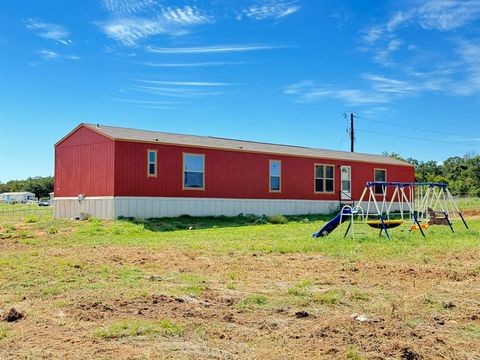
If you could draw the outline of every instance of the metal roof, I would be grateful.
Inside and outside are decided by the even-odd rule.
[[[392,158],[380,155],[347,152],[297,146],[267,143],[232,139],[216,137],[179,134],[135,129],[102,125],[88,124],[83,125],[114,140],[134,141],[150,143],[170,144],[197,147],[211,148],[224,150],[274,154],[290,156],[344,160],[386,164],[412,166],[405,162]]]

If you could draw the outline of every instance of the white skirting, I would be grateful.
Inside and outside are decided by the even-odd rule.
[[[121,217],[149,218],[168,217],[175,217],[183,215],[198,216],[235,216],[239,214],[273,215],[277,214],[290,215],[315,214],[330,214],[340,209],[339,201],[297,200],[245,199],[205,198],[174,198],[152,197],[87,197],[81,201],[76,198],[65,197],[61,198],[56,197],[54,201],[54,217],[59,218],[73,218],[85,214],[91,217],[106,219],[111,219]],[[394,211],[400,208],[400,203],[394,203],[391,210]],[[372,205],[369,212],[374,213],[375,209]],[[409,210],[404,203],[404,212]]]
[[[339,208],[339,201],[298,200],[245,199],[205,198],[174,198],[152,197],[87,197],[81,201],[76,198],[54,198],[54,213],[56,218],[72,218],[78,216],[82,213],[92,217],[105,219],[118,218],[119,216],[140,218],[175,217],[183,215],[198,216],[235,216],[241,213],[245,214],[268,215],[280,214],[287,215],[316,214],[330,214]]]
[[[57,197],[53,199],[53,210],[55,218],[73,218],[86,214],[92,217],[103,219],[111,219],[115,218],[114,205],[114,197],[90,197],[80,201],[75,197],[65,197],[59,198]]]

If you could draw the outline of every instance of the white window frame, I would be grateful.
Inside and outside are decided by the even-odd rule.
[[[269,162],[269,179],[268,177],[269,186],[268,184],[270,194],[271,193],[281,193],[282,191],[282,160],[270,159]],[[279,179],[279,189],[272,189],[271,186],[272,185],[271,180],[272,177],[278,177]],[[272,170],[272,163],[279,163],[279,175],[273,175],[271,174]]]
[[[204,191],[205,189],[206,176],[205,171],[205,154],[193,153],[183,153],[182,160],[182,186],[183,190],[197,190]],[[188,171],[191,172],[196,172],[201,173],[203,174],[202,181],[203,179],[202,187],[189,187],[185,186],[185,171],[186,173],[185,164],[185,160],[187,156],[193,156],[202,157],[202,172],[194,171]]]

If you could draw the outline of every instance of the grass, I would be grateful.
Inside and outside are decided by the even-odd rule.
[[[93,335],[100,338],[108,340],[113,339],[117,339],[130,337],[149,336],[149,337],[156,336],[181,336],[184,331],[182,327],[169,320],[151,321],[145,321],[126,319],[117,322],[107,327],[101,328],[94,330]]]
[[[7,326],[2,324],[0,324],[0,340],[7,338],[9,335],[9,330]]]
[[[397,343],[415,343],[426,359],[440,356],[470,358],[479,349],[477,342],[480,332],[477,320],[468,320],[476,313],[472,306],[480,301],[474,286],[480,274],[477,256],[480,245],[480,218],[468,218],[470,229],[464,229],[458,220],[454,221],[455,235],[447,227],[433,226],[428,229],[426,239],[408,230],[407,224],[391,231],[392,241],[379,236],[376,230],[358,224],[355,228],[358,234],[354,240],[341,238],[348,224],[343,225],[328,237],[317,239],[310,237],[330,218],[326,216],[288,216],[280,221],[251,215],[232,217],[183,217],[172,219],[122,219],[118,221],[90,219],[83,221],[57,220],[35,214],[37,221],[26,221],[25,217],[0,220],[0,309],[21,306],[27,317],[10,326],[0,325],[0,339],[8,338],[0,348],[25,349],[18,357],[49,357],[49,345],[66,358],[118,357],[141,350],[138,356],[177,357],[182,352],[220,358],[240,356],[247,358],[283,357],[285,348],[300,357],[323,358],[332,356],[355,359],[374,357],[402,357]],[[385,322],[358,325],[350,316],[355,313]],[[55,336],[31,341],[20,334],[41,334],[46,326]],[[66,332],[81,340],[82,345],[74,348],[64,341]],[[433,317],[444,317],[445,325],[439,326]],[[307,311],[308,317],[296,318],[298,311]],[[374,347],[369,342],[371,333],[376,333]],[[442,304],[451,302],[456,305],[446,310]],[[453,353],[451,349],[464,349],[462,354]],[[434,340],[438,347],[430,346]]]
[[[462,210],[479,210],[480,208],[480,198],[478,197],[456,197],[455,199],[458,207]]]
[[[462,332],[467,336],[479,339],[480,337],[480,325],[478,324],[470,324],[462,328]]]
[[[260,294],[252,294],[242,299],[235,305],[236,309],[241,310],[252,310],[259,307],[263,307],[268,306],[269,302],[268,298],[264,295]]]

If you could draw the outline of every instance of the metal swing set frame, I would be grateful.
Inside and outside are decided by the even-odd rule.
[[[380,229],[380,236],[383,231],[389,240],[391,238],[388,229],[401,225],[407,218],[412,224],[410,231],[419,229],[424,238],[426,237],[425,230],[430,222],[435,223],[431,218],[438,214],[442,217],[438,223],[448,225],[453,233],[455,232],[451,220],[452,216],[459,216],[467,230],[468,226],[446,184],[433,182],[367,182],[357,205],[344,207],[341,211],[341,216],[350,216],[350,222],[344,236],[345,238],[350,233],[354,237],[354,216],[360,217],[363,223]],[[400,215],[400,220],[391,220],[390,215]],[[369,220],[370,216],[375,216],[377,220]],[[345,207],[349,210],[344,213]],[[339,222],[342,223],[342,217]],[[433,209],[441,209],[436,211]]]

